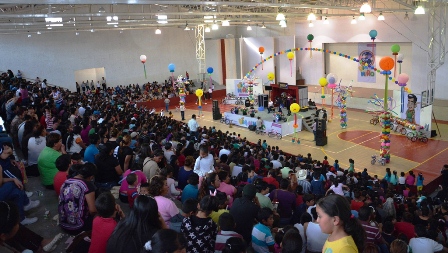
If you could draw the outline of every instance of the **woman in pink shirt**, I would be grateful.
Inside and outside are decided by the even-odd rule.
[[[179,211],[175,204],[172,200],[165,197],[168,193],[169,189],[166,177],[160,175],[156,175],[150,179],[149,193],[156,201],[158,206],[158,210],[166,225],[167,228],[170,224],[170,219],[175,216],[179,213]]]
[[[220,171],[218,174],[218,176],[221,182],[219,187],[216,189],[227,194],[229,202],[229,208],[232,206],[233,202],[234,195],[236,194],[237,190],[234,186],[230,184],[230,177],[228,172],[226,171]]]
[[[415,181],[416,179],[414,174],[413,171],[409,171],[409,175],[406,177],[405,182],[407,187],[415,184]]]

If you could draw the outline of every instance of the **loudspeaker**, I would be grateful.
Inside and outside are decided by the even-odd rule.
[[[268,106],[269,98],[267,94],[263,94],[262,97],[263,95],[263,100],[262,98],[263,103],[263,107],[267,108]]]
[[[222,114],[218,113],[213,113],[213,120],[220,120],[222,118]]]
[[[431,130],[431,138],[434,137],[438,136],[437,135],[437,134],[436,130]]]
[[[320,119],[318,119],[316,127],[316,131],[325,131],[326,129],[326,120]]]
[[[259,94],[258,97],[258,107],[264,107],[263,104],[263,94]]]
[[[214,100],[212,101],[213,105],[213,110],[215,108],[219,108],[218,104],[218,100]]]
[[[316,146],[323,146],[327,145],[327,138],[326,136],[322,136],[320,137],[316,136]]]
[[[256,129],[256,125],[249,125],[248,128],[250,131],[255,131]]]

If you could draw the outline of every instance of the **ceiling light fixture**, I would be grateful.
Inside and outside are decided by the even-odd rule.
[[[310,29],[312,27],[314,27],[314,25],[312,21],[310,19],[308,27],[309,25]]]
[[[157,15],[157,23],[161,24],[165,24],[168,23],[167,19],[167,15]]]
[[[76,36],[79,35],[79,32],[76,32],[75,34]]]
[[[222,26],[230,26],[229,20],[225,19],[222,21]]]
[[[100,13],[104,13],[105,11],[104,7],[101,6],[98,11]]]
[[[287,27],[287,23],[286,20],[282,20],[284,21],[280,21],[280,25],[282,28],[286,28]]]
[[[418,15],[422,15],[425,14],[425,10],[422,5],[419,5],[416,9],[414,13],[414,14]]]
[[[311,21],[315,21],[316,19],[316,17],[314,13],[312,12],[310,13],[309,14],[307,18],[307,20]]]
[[[361,13],[358,19],[361,21],[364,21],[366,19],[364,13]]]
[[[40,35],[42,33],[39,31],[37,31],[37,34]]]
[[[360,10],[361,13],[370,13],[371,11],[371,7],[370,5],[366,0],[361,7]]]
[[[155,31],[155,34],[159,35],[160,33],[161,35],[161,31],[158,27]]]
[[[404,20],[409,20],[409,16],[407,12],[406,11],[404,18]]]
[[[187,21],[184,29],[186,31],[190,31],[191,30],[189,26],[188,27],[188,23]]]
[[[286,19],[285,18],[284,14],[280,13],[278,13],[276,17],[277,22],[278,21]]]
[[[383,15],[381,11],[379,16],[378,17],[379,22],[380,21],[384,21],[385,19],[384,15]]]
[[[111,16],[107,16],[106,19],[108,22],[112,21],[112,17]]]
[[[247,27],[247,31],[251,31],[252,29],[252,28],[249,24]]]
[[[204,31],[208,33],[212,30],[209,28],[211,27],[207,26]]]
[[[116,21],[118,21],[119,17],[118,19],[118,16],[113,16],[113,20]]]
[[[216,22],[212,25],[211,29],[214,30],[218,30],[219,28],[218,24]]]
[[[261,28],[263,29],[267,28],[266,27],[263,21]]]
[[[89,31],[93,33],[93,32],[96,30],[92,29]]]
[[[329,21],[327,17],[325,17],[323,24],[329,24]]]
[[[357,22],[354,16],[353,17],[351,21],[351,24],[357,24]]]
[[[28,34],[28,38],[31,38],[33,36],[30,34]]]

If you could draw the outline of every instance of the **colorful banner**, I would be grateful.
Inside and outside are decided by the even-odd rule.
[[[358,82],[376,83],[376,73],[373,68],[375,67],[375,56],[376,44],[374,43],[359,43],[358,46],[359,63],[358,68]]]
[[[234,80],[235,88],[235,95],[238,97],[248,97],[249,95],[249,88],[243,80]]]

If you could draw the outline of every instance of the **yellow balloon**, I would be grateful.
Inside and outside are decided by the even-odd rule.
[[[287,58],[290,60],[292,60],[294,57],[294,53],[292,52],[288,52],[287,54]]]
[[[203,94],[203,90],[201,89],[197,89],[195,93],[197,97],[201,97]]]
[[[321,77],[319,80],[319,84],[321,87],[325,87],[328,83],[327,79],[325,77]]]
[[[271,72],[270,71],[267,75],[267,77],[269,81],[273,81],[275,77],[275,74]]]
[[[292,103],[290,106],[290,111],[293,113],[298,113],[300,110],[300,105],[296,103]]]

